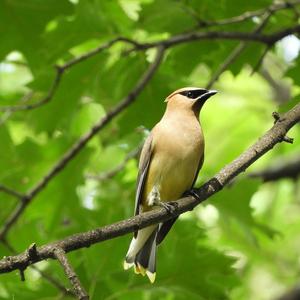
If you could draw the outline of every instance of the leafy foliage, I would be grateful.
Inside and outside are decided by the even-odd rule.
[[[126,236],[71,253],[69,257],[81,281],[93,299],[272,299],[296,283],[299,260],[299,180],[286,180],[265,184],[259,180],[248,178],[247,174],[195,210],[182,216],[159,249],[157,282],[152,286],[146,279],[122,270],[122,261],[127,249],[130,237]],[[237,30],[236,24],[203,28],[199,25],[201,20],[211,21],[229,18],[249,11],[262,9],[270,5],[271,1],[196,1],[146,0],[92,1],[15,0],[0,2],[0,32],[1,36],[0,57],[0,96],[1,106],[34,103],[46,95],[56,74],[53,66],[88,52],[104,42],[120,36],[125,36],[141,42],[157,40],[192,30]],[[187,43],[169,49],[159,69],[135,102],[118,116],[77,155],[47,186],[33,201],[8,234],[8,240],[17,251],[25,250],[33,241],[39,245],[62,238],[70,234],[112,223],[131,216],[133,212],[137,159],[129,159],[122,170],[110,178],[98,179],[92,176],[108,172],[123,162],[128,152],[136,148],[145,137],[141,126],[150,130],[164,112],[164,98],[175,89],[184,86],[205,86],[239,42],[235,41],[207,40]],[[127,52],[131,47],[124,43],[117,43],[110,48],[73,66],[64,73],[57,91],[49,103],[35,109],[12,113],[2,112],[0,118],[0,183],[21,192],[26,192],[36,184],[72,145],[132,89],[153,58],[153,50]],[[277,47],[271,50],[263,66],[270,74],[277,73],[276,85],[259,73],[250,76],[251,69],[261,57],[264,46],[252,43],[248,45],[235,62],[230,65],[215,85],[220,93],[203,109],[201,121],[206,137],[206,158],[197,183],[202,183],[253,143],[273,122],[271,115],[274,110],[285,111],[299,101],[300,58],[285,59],[287,46],[281,50]],[[0,275],[0,299],[56,299],[60,291],[34,270],[26,270],[26,281],[21,283],[16,272]],[[262,169],[280,160],[300,154],[300,132],[298,126],[290,132],[295,141],[293,145],[281,144],[249,169],[251,171]],[[291,7],[273,14],[264,30],[269,33],[297,23]],[[66,286],[69,284],[57,262],[47,261],[36,265]],[[1,192],[0,205],[0,226],[19,201]],[[283,83],[287,84],[291,97],[279,106],[274,99]],[[260,16],[238,24],[238,30],[250,32],[254,30]],[[7,256],[11,252],[0,242],[0,256]],[[34,94],[30,99],[20,99],[30,91]]]

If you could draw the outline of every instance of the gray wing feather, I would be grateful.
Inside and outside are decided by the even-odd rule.
[[[138,177],[137,180],[137,185],[135,203],[135,210],[134,214],[137,215],[140,213],[140,204],[141,204],[144,185],[148,172],[149,167],[152,155],[152,134],[150,134],[146,140],[143,147],[140,158],[139,167]]]
[[[203,154],[199,161],[197,170],[195,176],[195,177],[192,184],[191,188],[193,188],[195,183],[196,183],[196,181],[198,177],[199,172],[203,164],[204,160],[204,154]]]

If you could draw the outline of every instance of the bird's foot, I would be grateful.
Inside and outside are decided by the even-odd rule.
[[[157,186],[154,186],[149,195],[147,200],[149,206],[154,206],[163,207],[168,213],[173,215],[178,205],[176,202],[165,202],[161,201],[160,194],[159,190]]]
[[[164,208],[169,214],[174,214],[175,211],[178,206],[177,202],[165,202],[159,201],[155,203],[155,206],[159,206]]]

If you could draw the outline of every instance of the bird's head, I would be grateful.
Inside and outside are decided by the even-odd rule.
[[[191,110],[195,113],[198,114],[206,100],[217,93],[217,91],[213,90],[208,90],[203,88],[191,87],[184,87],[186,88],[182,88],[175,91],[167,97],[165,101],[168,103],[168,107],[176,108],[181,109],[186,109]]]

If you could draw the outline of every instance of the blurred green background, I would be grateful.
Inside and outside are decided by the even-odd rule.
[[[297,124],[288,135],[294,138],[294,144],[280,144],[252,166],[232,184],[192,211],[181,216],[158,251],[157,281],[152,286],[146,278],[123,271],[122,262],[132,235],[128,235],[67,254],[79,277],[92,299],[161,299],[165,300],[182,299],[275,299],[298,284],[300,271],[300,183],[296,176],[269,182],[248,175],[254,172],[285,165],[292,160],[298,160],[300,175],[300,130]],[[184,32],[215,30],[252,32],[262,20],[262,16],[251,18],[243,22],[208,28],[201,26],[201,22],[224,19],[268,7],[273,1],[259,0],[246,2],[233,0],[212,1],[94,0],[69,1],[65,0],[1,0],[0,5],[0,106],[35,103],[46,94],[55,75],[54,64],[65,62],[121,35],[142,42],[157,40]],[[137,164],[136,156],[126,160],[128,153],[137,149],[155,123],[160,119],[165,108],[164,100],[172,91],[185,86],[204,87],[240,41],[207,40],[184,44],[168,49],[159,69],[135,102],[98,134],[44,190],[33,200],[19,220],[8,233],[7,240],[20,253],[33,242],[41,245],[64,237],[73,233],[85,231],[130,217],[133,213]],[[119,42],[112,47],[76,65],[65,72],[60,85],[50,102],[36,109],[16,112],[2,111],[0,117],[0,183],[24,193],[36,184],[73,144],[98,120],[130,91],[153,58],[154,50],[126,52],[130,47]],[[204,106],[201,118],[206,140],[205,161],[197,182],[198,187],[253,143],[273,124],[272,112],[288,110],[300,100],[300,41],[294,34],[278,42],[267,54],[258,70],[251,75],[266,47],[258,43],[249,43],[233,63],[227,67],[213,87],[220,92]],[[25,282],[20,281],[18,272],[0,275],[0,299],[69,299],[35,270],[27,269]],[[299,23],[300,4],[275,12],[268,20],[263,33],[271,33]],[[48,260],[36,265],[65,285],[69,285],[58,262]],[[0,225],[2,225],[19,200],[1,192],[0,197]],[[0,243],[0,257],[12,254]],[[106,174],[121,164],[125,165],[112,176]]]

